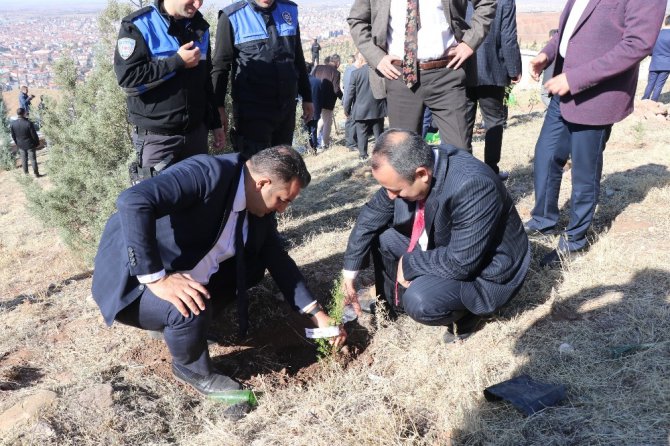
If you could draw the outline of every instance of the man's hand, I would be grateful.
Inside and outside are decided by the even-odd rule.
[[[548,56],[544,53],[541,52],[534,58],[530,61],[530,72],[531,78],[535,81],[539,81],[541,74],[548,65]]]
[[[461,67],[463,64],[474,52],[466,43],[460,42],[457,46],[449,49],[446,56],[454,56],[450,63],[446,66],[455,70]]]
[[[554,95],[563,96],[570,92],[570,87],[568,83],[567,77],[565,73],[562,73],[552,78],[545,83],[544,87],[549,93]]]
[[[511,84],[517,84],[521,81],[522,77],[522,75],[520,72],[519,74],[512,78],[511,79]]]
[[[358,296],[357,291],[355,287],[355,279],[344,278],[342,284],[344,291],[344,305],[352,305],[356,313],[359,317],[362,313],[360,304],[358,300]]]
[[[411,282],[406,280],[405,280],[402,266],[402,262],[403,258],[401,257],[398,264],[397,275],[397,282],[405,288],[408,288]]]
[[[392,80],[398,79],[401,75],[401,73],[396,66],[392,64],[392,61],[397,60],[403,60],[399,57],[391,54],[386,54],[379,63],[376,68],[385,78]]]
[[[324,311],[320,311],[315,314],[312,318],[313,322],[320,328],[326,328],[334,325],[333,319],[328,316]],[[337,337],[330,339],[329,342],[337,349],[341,348],[345,344],[347,336],[347,332],[341,324],[339,327],[340,333]]]
[[[213,130],[214,140],[214,147],[218,149],[224,148],[225,147],[226,139],[226,133],[224,129],[222,128],[218,128]]]
[[[199,315],[201,310],[205,310],[205,304],[202,297],[209,299],[210,295],[205,286],[193,280],[189,274],[174,273],[165,276],[158,280],[147,285],[150,291],[158,297],[173,304],[184,317],[189,317],[189,309],[194,315]]]
[[[312,120],[314,117],[314,108],[313,103],[309,102],[305,102],[303,101],[302,105],[303,113],[302,118],[304,122],[308,122]]]
[[[201,54],[200,50],[196,45],[194,48],[194,42],[192,41],[180,47],[177,53],[183,60],[186,68],[192,68],[198,65],[200,58]]]

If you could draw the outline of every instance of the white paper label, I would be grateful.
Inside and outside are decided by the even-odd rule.
[[[339,327],[335,326],[323,328],[305,328],[306,337],[312,339],[337,337],[340,333]]]

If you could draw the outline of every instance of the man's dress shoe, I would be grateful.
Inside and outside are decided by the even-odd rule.
[[[179,365],[172,363],[172,370],[173,374],[178,381],[190,385],[203,395],[212,395],[221,392],[237,390],[241,389],[241,385],[227,376],[216,373],[211,373],[205,376],[195,373]]]

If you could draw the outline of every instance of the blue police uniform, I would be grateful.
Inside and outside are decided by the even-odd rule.
[[[250,155],[270,146],[281,144],[291,144],[295,122],[296,97],[300,95],[305,102],[312,102],[312,97],[301,44],[298,19],[298,8],[295,3],[285,0],[276,0],[269,8],[261,8],[251,0],[243,0],[235,3],[220,11],[216,40],[212,75],[217,104],[220,108],[225,106],[228,81],[231,77],[231,92],[233,107],[234,129],[231,134],[235,148]]]
[[[157,0],[154,5],[143,8],[124,18],[121,25],[114,57],[114,68],[119,84],[126,94],[130,122],[135,126],[133,138],[140,165],[145,168],[162,164],[168,164],[198,153],[208,153],[207,130],[220,128],[221,124],[214,99],[210,76],[211,60],[209,25],[198,11],[192,19],[176,19],[168,15],[162,6],[162,0]],[[192,41],[202,54],[197,67],[186,68],[184,62],[177,53],[180,47]]]

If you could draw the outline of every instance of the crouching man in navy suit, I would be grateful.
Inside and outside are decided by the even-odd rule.
[[[405,312],[415,321],[429,325],[445,325],[449,327],[443,338],[447,343],[469,334],[479,325],[480,315],[492,313],[512,298],[522,286],[530,261],[529,242],[513,202],[498,176],[487,166],[464,151],[449,145],[432,147],[425,144],[420,135],[408,131],[392,129],[383,133],[376,144],[371,158],[372,174],[382,187],[362,209],[351,233],[344,258],[344,284],[348,299],[357,310],[369,308],[369,302],[358,301],[354,283],[357,271],[366,267],[370,252],[374,261],[376,291],[383,299],[379,303]]]
[[[245,335],[248,322],[247,288],[261,281],[267,268],[289,304],[297,311],[310,317],[318,327],[328,327],[332,321],[313,298],[295,263],[281,246],[273,212],[283,212],[312,178],[298,152],[287,146],[277,146],[258,153],[246,162],[237,154],[218,156],[197,155],[173,166],[160,175],[124,191],[117,200],[118,212],[110,218],[103,233],[95,261],[92,294],[109,326],[115,321],[147,330],[162,330],[172,357],[172,371],[177,379],[192,385],[200,393],[207,395],[241,388],[236,381],[215,371],[212,367],[207,346],[206,334],[213,316],[227,301],[237,300],[241,336]],[[334,343],[341,346],[347,335],[342,331]]]

